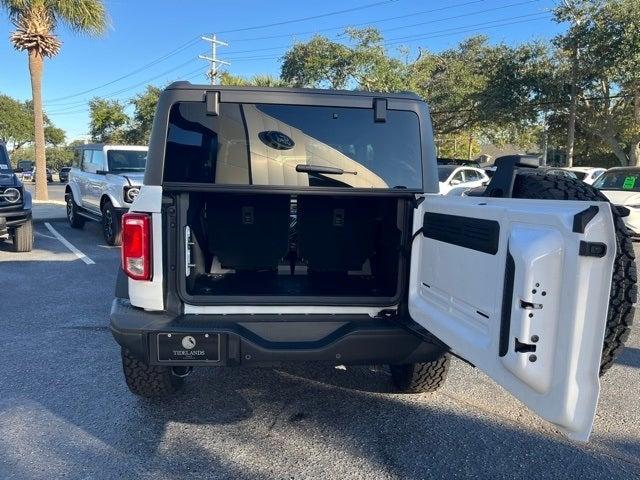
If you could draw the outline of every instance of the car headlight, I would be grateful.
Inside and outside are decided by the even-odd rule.
[[[4,198],[8,203],[10,203],[14,204],[20,201],[21,197],[21,191],[16,188],[11,187],[6,189],[5,189],[3,193],[0,196]]]
[[[139,187],[126,187],[124,193],[125,201],[129,203],[132,203],[137,197],[139,195],[140,189]]]

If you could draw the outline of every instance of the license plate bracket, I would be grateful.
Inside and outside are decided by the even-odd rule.
[[[157,340],[157,353],[159,362],[182,362],[187,363],[216,362],[220,362],[220,334],[214,333],[159,333],[156,338]]]

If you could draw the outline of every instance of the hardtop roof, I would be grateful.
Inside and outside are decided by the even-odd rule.
[[[423,101],[418,95],[412,92],[381,92],[369,91],[302,88],[274,87],[242,86],[231,86],[200,84],[193,84],[187,81],[178,81],[167,86],[165,90],[192,90],[254,92],[277,92],[285,94],[308,94],[331,95],[354,96],[373,97],[394,98],[408,100]]]

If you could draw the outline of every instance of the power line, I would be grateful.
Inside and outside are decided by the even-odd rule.
[[[398,16],[381,18],[364,22],[353,23],[335,27],[283,34],[237,39],[230,40],[235,43],[280,38],[285,38],[313,34],[330,31],[343,30],[350,27],[356,27],[381,23],[401,19],[412,17],[429,13],[434,13],[439,11],[450,10],[456,8],[483,2],[486,0],[474,0],[443,7],[415,12],[408,14]],[[444,21],[504,9],[516,6],[534,3],[538,3],[542,0],[528,0],[520,2],[476,11],[429,21],[417,24],[395,27],[384,30],[388,31]]]
[[[154,80],[155,80],[194,62],[196,59],[189,59],[189,60],[175,67],[165,71],[160,74],[125,88],[112,92],[103,96],[105,98],[114,99],[113,97],[134,89],[140,86],[148,84]],[[75,113],[82,111],[86,111],[88,107],[73,112],[69,111],[86,104],[89,100],[85,99],[84,101],[76,102],[72,105],[70,105],[65,109],[49,112],[45,112],[49,115],[57,115]],[[189,75],[195,72],[195,70],[185,74]],[[201,70],[200,66],[197,71]]]
[[[401,0],[386,0],[342,10],[334,11],[322,14],[283,21],[273,23],[241,28],[222,31],[218,33],[231,33],[261,29],[284,25],[294,23],[296,23],[343,14],[389,4],[395,3]]]
[[[130,77],[147,69],[189,48],[197,43],[200,38],[194,37],[186,43],[148,63],[126,74],[98,86],[79,92],[61,97],[57,97],[46,101],[44,105],[50,105],[54,103],[84,95],[98,90]],[[318,15],[279,22],[232,30],[228,30],[223,32],[233,32],[266,28],[273,26],[277,26],[299,22],[361,10],[378,6],[397,2],[398,0],[386,0],[381,2],[377,2],[357,7],[327,13]],[[403,18],[420,14],[446,10],[477,3],[481,3],[486,0],[473,0],[465,2],[406,15],[392,17],[373,21],[378,22]],[[247,41],[252,39],[242,39],[238,41]],[[339,27],[336,29],[341,29],[344,27]],[[63,105],[54,105],[57,107]]]
[[[423,40],[464,33],[482,32],[484,29],[493,28],[536,21],[548,18],[549,12],[536,12],[536,13],[506,18],[489,22],[484,22],[460,27],[456,27],[435,31],[428,34],[420,34],[408,36],[391,38],[388,42],[383,42],[382,46],[390,46],[402,43]],[[281,57],[275,56],[263,56],[233,57],[229,59],[236,62],[254,59],[276,59]],[[262,49],[249,50],[244,53],[278,49],[289,49],[291,45]],[[511,22],[507,20],[522,19],[523,17],[528,19]],[[528,18],[526,17],[539,16],[536,18]],[[476,27],[483,27],[481,30]],[[282,52],[286,54],[286,50]]]
[[[174,55],[175,55],[197,43],[200,37],[196,37],[172,51],[140,67],[129,73],[108,82],[84,91],[74,94],[56,98],[46,101],[45,105],[56,103],[60,101],[79,96],[84,95],[105,87],[132,76],[147,69],[152,66],[157,64]]]

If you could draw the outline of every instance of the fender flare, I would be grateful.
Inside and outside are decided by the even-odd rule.
[[[23,189],[23,209],[26,210],[32,210],[32,193],[25,189]]]
[[[73,196],[74,200],[78,206],[82,206],[82,198],[80,194],[79,189],[77,185],[72,183],[68,183],[65,188],[65,201],[68,193],[71,192]]]
[[[119,203],[110,192],[106,191],[102,193],[100,200],[100,208],[102,211],[102,207],[107,199],[109,200],[114,207],[115,208],[121,208],[119,204]]]

